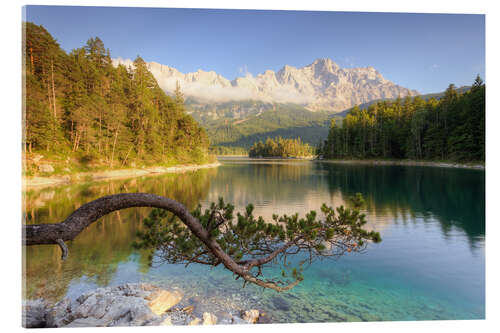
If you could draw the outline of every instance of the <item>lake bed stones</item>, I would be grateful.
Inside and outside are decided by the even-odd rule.
[[[273,305],[277,310],[288,311],[291,309],[289,302],[282,297],[280,296],[275,296],[271,298],[271,301]]]

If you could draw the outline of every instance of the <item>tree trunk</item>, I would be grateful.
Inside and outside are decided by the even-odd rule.
[[[131,146],[128,151],[122,164],[123,165],[125,165],[126,162],[130,152],[132,150],[133,146]]]
[[[57,119],[56,100],[55,89],[54,78],[53,61],[52,59],[51,61],[51,75],[52,87],[52,91],[53,107],[54,119]]]
[[[33,76],[34,70],[34,64],[33,51],[32,47],[29,48],[30,52],[30,56],[31,68],[31,73]]]
[[[41,224],[23,225],[22,240],[23,245],[57,244],[61,247],[63,260],[69,253],[64,241],[72,240],[87,227],[100,218],[112,212],[131,207],[153,207],[167,210],[176,215],[197,238],[204,243],[208,249],[226,268],[247,281],[263,287],[281,291],[289,290],[301,281],[297,280],[285,286],[279,285],[273,282],[260,280],[250,273],[251,267],[262,265],[271,261],[280,253],[286,250],[292,243],[287,243],[264,258],[243,261],[241,265],[232,259],[229,255],[225,253],[215,239],[210,236],[210,232],[202,226],[198,219],[192,216],[184,205],[174,200],[153,194],[143,193],[122,193],[103,197],[85,204],[76,210],[62,222],[51,224]]]
[[[114,158],[115,147],[117,139],[118,131],[118,127],[115,133],[115,136],[113,144],[112,151],[110,166],[111,167],[113,166]]]
[[[50,89],[50,82],[47,74],[46,82],[47,86],[47,93],[48,101],[50,109],[53,109],[52,102],[51,94]],[[43,75],[45,76],[45,70],[42,70]]]
[[[98,153],[101,154],[101,147],[102,129],[102,113],[103,112],[99,111],[99,128],[98,145]]]
[[[73,151],[77,151],[79,147],[79,144],[81,135],[77,129],[75,136],[75,141],[73,149]]]

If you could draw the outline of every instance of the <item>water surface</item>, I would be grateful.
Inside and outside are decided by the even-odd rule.
[[[59,247],[50,245],[34,246],[25,248],[25,298],[43,297],[54,302],[65,297],[75,298],[83,292],[97,287],[132,282],[149,282],[185,291],[184,304],[197,304],[196,313],[209,310],[223,317],[225,312],[241,309],[258,308],[268,313],[275,322],[317,322],[378,320],[482,319],[485,314],[484,240],[485,236],[485,171],[429,167],[345,165],[306,161],[258,161],[241,158],[222,159],[222,166],[183,174],[174,174],[32,190],[25,193],[25,215],[27,223],[59,222],[84,203],[107,194],[125,192],[150,192],[176,199],[193,208],[199,203],[205,206],[222,196],[242,211],[249,202],[255,205],[255,215],[270,219],[273,214],[305,213],[311,210],[318,210],[323,202],[333,206],[344,204],[347,197],[360,191],[366,199],[367,228],[379,231],[383,239],[381,244],[370,244],[365,254],[350,254],[337,260],[324,260],[313,263],[304,273],[305,280],[289,292],[279,293],[249,285],[245,287],[224,269],[201,266],[163,265],[151,268],[147,264],[147,253],[133,250],[131,245],[149,209],[135,208],[113,213],[90,226],[69,244],[70,255],[66,261],[61,261]]]

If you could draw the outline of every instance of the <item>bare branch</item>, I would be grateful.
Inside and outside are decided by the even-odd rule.
[[[246,266],[247,270],[249,270],[253,267],[256,266],[260,266],[270,262],[275,258],[281,253],[282,253],[297,242],[300,238],[296,238],[295,240],[287,242],[286,244],[281,247],[277,249],[266,257],[264,258],[255,259],[243,261],[239,261],[238,263]]]
[[[380,239],[379,235],[368,233],[360,228],[365,216],[361,217],[359,225],[354,225],[352,221],[357,221],[360,212],[339,210],[339,214],[345,214],[347,220],[333,220],[333,208],[324,208],[328,214],[326,222],[315,221],[316,213],[307,216],[307,220],[297,221],[297,214],[291,217],[284,216],[280,222],[284,222],[289,238],[287,239],[283,226],[267,224],[259,217],[258,221],[253,218],[250,204],[241,226],[233,226],[231,219],[233,206],[229,205],[224,207],[222,198],[218,207],[212,210],[210,215],[202,216],[204,222],[208,218],[206,227],[199,221],[199,210],[194,211],[193,216],[183,204],[169,198],[147,193],[123,193],[103,197],[83,205],[60,223],[23,225],[23,244],[28,246],[46,244],[57,244],[61,248],[63,261],[68,255],[68,249],[64,241],[71,241],[96,220],[112,212],[131,207],[151,207],[172,212],[172,218],[165,220],[165,214],[153,210],[150,230],[153,241],[148,246],[154,249],[159,257],[165,261],[180,264],[197,263],[216,266],[222,264],[239,278],[263,287],[273,289],[279,292],[289,290],[299,283],[304,278],[294,268],[293,275],[294,281],[263,279],[262,266],[279,259],[286,265],[287,256],[304,251],[308,252],[310,262],[317,257],[336,257],[353,250],[359,252],[363,250],[361,239]],[[324,246],[320,247],[326,239],[333,249],[328,253],[323,253]],[[179,227],[174,216],[180,219],[190,232]],[[336,230],[336,237],[327,236],[327,231],[331,234],[333,229],[325,229],[325,225]],[[162,239],[160,236],[169,232],[173,235]],[[183,252],[184,244],[190,244],[187,251]],[[250,259],[241,260],[244,254]],[[344,224],[349,229],[341,229]],[[306,229],[303,225],[310,225]],[[251,270],[255,267],[257,272]]]
[[[61,258],[63,261],[67,258],[68,254],[68,249],[66,245],[62,239],[57,239],[56,241],[59,246],[60,246],[62,252],[61,257]]]

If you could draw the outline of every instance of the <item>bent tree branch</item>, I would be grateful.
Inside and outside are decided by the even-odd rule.
[[[356,210],[337,208],[337,217],[333,208],[321,207],[326,217],[324,221],[317,221],[315,212],[306,215],[306,219],[298,219],[297,214],[291,216],[275,217],[275,223],[265,223],[262,218],[254,219],[252,213],[253,207],[249,206],[245,215],[238,214],[238,223],[233,225],[232,206],[223,204],[222,200],[202,215],[200,207],[192,213],[182,204],[174,200],[154,194],[142,193],[123,193],[103,197],[85,204],[76,210],[61,223],[23,225],[23,244],[27,246],[45,244],[56,244],[60,246],[63,260],[68,256],[68,250],[64,242],[72,240],[91,224],[100,218],[114,211],[134,207],[151,207],[155,208],[150,215],[151,219],[146,225],[147,232],[142,234],[143,241],[141,245],[156,250],[164,261],[175,263],[196,263],[214,265],[222,264],[239,278],[262,287],[282,291],[291,289],[301,281],[302,277],[294,271],[293,280],[277,281],[262,278],[262,266],[275,261],[280,257],[286,266],[287,256],[304,251],[309,253],[309,258],[321,256],[338,256],[347,252],[363,250],[366,245],[363,240],[380,241],[378,233],[364,231],[361,227],[365,222],[364,216]],[[164,220],[166,210],[178,218],[184,226],[180,228],[173,219]],[[325,242],[330,244],[330,249],[325,251]]]

